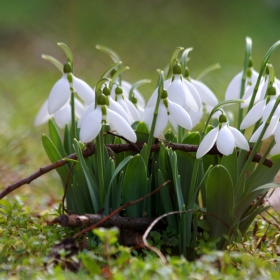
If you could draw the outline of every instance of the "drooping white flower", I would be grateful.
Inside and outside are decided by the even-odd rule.
[[[133,92],[134,95],[137,100],[137,105],[138,105],[140,109],[144,109],[146,104],[145,100],[141,93],[140,93],[138,89],[134,89]],[[122,86],[118,85],[122,88],[124,97],[127,99],[129,99],[129,93],[132,86],[129,82],[122,80],[121,85]],[[115,84],[113,84],[111,92],[112,98],[115,99],[115,91],[117,87],[117,85]]]
[[[228,87],[227,88],[225,96],[225,100],[231,100],[240,99],[240,96],[241,84],[243,72],[240,72],[232,79]],[[251,62],[250,61],[249,69],[248,67],[247,74],[245,84],[245,93],[248,89],[249,88],[254,86],[256,82],[258,77],[258,73],[253,69]]]
[[[89,105],[95,101],[95,94],[93,90],[92,90],[90,86],[80,79],[76,78],[72,73],[71,64],[66,63],[64,67],[64,73],[61,78],[57,81],[51,90],[48,100],[48,110],[49,114],[53,114],[56,112],[69,102],[71,95],[71,87],[75,91],[84,102]]]
[[[85,142],[89,142],[96,138],[100,131],[102,126],[103,125],[107,124],[113,127],[113,129],[117,131],[117,133],[123,136],[127,139],[132,142],[136,142],[137,138],[135,133],[131,127],[125,119],[121,116],[107,107],[106,104],[106,99],[104,95],[100,95],[98,98],[98,104],[96,107],[92,104],[86,112],[85,118],[82,116],[79,123],[80,131],[80,140],[85,143]]]
[[[176,103],[171,101],[168,97],[169,96],[166,90],[163,90],[162,96],[160,101],[154,134],[154,138],[160,136],[163,132],[167,125],[168,121],[171,123],[176,132],[178,131],[178,125],[189,130],[193,129],[192,128],[192,122],[190,117],[188,113],[181,106]],[[150,130],[151,128],[155,107],[146,107],[143,116],[143,120],[147,125]]]
[[[71,107],[69,103],[69,102],[53,114],[51,116],[48,111],[48,100],[46,100],[41,107],[38,112],[35,119],[34,125],[37,126],[41,125],[47,122],[49,119],[54,118],[55,121],[58,126],[63,129],[67,123],[69,126],[71,122]],[[74,100],[75,104],[75,117],[80,118],[84,111],[84,107],[79,100],[75,98]]]
[[[216,141],[218,151],[224,155],[229,155],[233,153],[235,147],[239,147],[240,149],[249,150],[249,146],[247,140],[241,132],[234,128],[228,125],[226,116],[222,114],[219,118],[220,125],[213,129],[204,137],[199,146],[196,154],[196,158],[200,158],[204,156],[214,145]]]
[[[256,123],[256,122],[262,118],[262,121],[265,122],[268,118],[272,109],[273,108],[277,98],[278,97],[280,93],[278,88],[276,85],[272,85],[267,88],[266,93],[267,94],[266,98],[260,101],[252,107],[243,120],[240,126],[241,129],[245,129]],[[273,115],[274,116],[279,116],[280,114],[280,107],[278,106]]]
[[[138,111],[132,102],[127,98],[123,95],[123,91],[121,87],[117,86],[115,90],[115,98],[116,100],[122,107],[124,109],[128,115],[130,119],[130,123],[141,120],[140,119],[140,115]]]

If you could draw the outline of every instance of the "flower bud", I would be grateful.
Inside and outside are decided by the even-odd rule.
[[[136,97],[134,95],[131,100],[134,105],[136,105],[138,101]]]
[[[252,57],[250,57],[248,62],[248,66],[249,68],[253,67],[253,61]]]
[[[168,96],[168,94],[166,90],[164,89],[163,89],[161,97],[161,99],[166,99]]]
[[[188,67],[185,67],[184,77],[187,78],[190,76],[190,71]]]
[[[118,94],[122,94],[123,92],[122,88],[118,86],[117,86],[115,90],[115,92],[118,96]]]
[[[226,123],[227,121],[227,117],[223,114],[222,113],[219,117],[219,122],[222,123]]]
[[[247,70],[247,78],[251,78],[252,76],[252,70],[253,69],[249,68]]]
[[[110,91],[107,85],[105,83],[105,87],[103,89],[103,93],[105,96],[109,96],[110,95]]]
[[[72,67],[70,63],[71,62],[68,62],[64,64],[63,72],[66,73],[72,73]]]
[[[173,74],[175,75],[179,74],[179,76],[182,72],[182,69],[180,64],[178,62],[177,64],[173,66]]]
[[[275,96],[276,94],[276,88],[274,86],[270,85],[267,89],[266,93],[268,97],[269,96]]]
[[[100,94],[98,97],[97,101],[98,105],[106,105],[106,98],[104,94]]]

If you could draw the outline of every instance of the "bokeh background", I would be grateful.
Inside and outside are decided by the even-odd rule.
[[[93,87],[101,75],[112,63],[109,57],[95,48],[96,44],[104,45],[116,51],[125,65],[129,66],[131,70],[124,72],[124,78],[132,83],[145,78],[153,79],[151,84],[142,86],[140,90],[147,98],[155,88],[157,80],[156,68],[165,68],[174,49],[178,46],[195,49],[190,53],[189,65],[193,78],[209,65],[220,63],[222,68],[209,74],[203,80],[217,95],[222,100],[227,86],[233,76],[242,69],[246,35],[253,39],[253,54],[255,70],[259,69],[261,61],[268,48],[280,38],[280,0],[274,0],[178,0],[174,1],[162,0],[39,0],[0,0],[0,189],[29,175],[40,167],[49,163],[41,144],[41,134],[48,133],[46,125],[34,128],[33,123],[37,112],[48,95],[53,84],[60,78],[60,74],[54,66],[41,58],[41,54],[49,54],[64,62],[65,58],[63,51],[55,43],[64,42],[72,49],[75,61],[75,75],[83,79]],[[10,195],[10,199],[20,199],[16,196],[21,195],[21,200],[34,209],[44,209],[50,207],[61,198],[62,188],[55,172],[51,172]],[[280,74],[280,49],[272,55],[272,62],[278,75]]]

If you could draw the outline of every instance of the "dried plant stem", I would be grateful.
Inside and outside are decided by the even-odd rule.
[[[51,164],[41,168],[36,172],[29,176],[15,183],[8,186],[0,192],[0,199],[1,199],[16,189],[23,185],[31,183],[32,181],[48,172],[64,165],[69,162],[61,158],[60,160]],[[106,147],[111,150],[115,153],[119,153],[121,152],[134,150],[138,153],[142,148],[144,143],[136,143],[134,144],[105,144]],[[197,151],[198,147],[197,145],[193,145],[173,143],[166,143],[165,146],[174,150],[180,150],[188,153]],[[95,153],[95,144],[89,142],[86,146],[82,151],[83,157],[89,157]],[[260,162],[263,156],[257,153],[253,156],[253,162]],[[270,159],[267,158],[263,161],[263,165],[270,167],[272,167],[273,163]],[[159,151],[161,143],[152,144],[151,151]],[[215,146],[207,153],[213,155],[217,155],[215,154],[221,155]],[[65,158],[72,159],[77,159],[77,154],[71,154]],[[247,154],[247,158],[250,154],[250,150]]]

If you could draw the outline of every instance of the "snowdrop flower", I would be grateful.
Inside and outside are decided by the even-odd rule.
[[[103,94],[98,97],[98,103],[95,109],[94,104],[90,105],[90,112],[88,109],[85,117],[82,116],[79,123],[80,131],[80,140],[85,143],[85,142],[89,142],[96,138],[100,131],[102,126],[107,124],[114,128],[119,134],[123,136],[127,139],[132,142],[136,142],[136,135],[131,127],[124,118],[115,112],[110,109],[106,106],[106,98]]]
[[[63,129],[67,123],[69,126],[71,122],[71,107],[69,103],[69,102],[60,109],[53,114],[51,116],[48,111],[48,100],[46,100],[40,109],[36,116],[35,120],[34,125],[37,126],[41,125],[47,122],[49,119],[54,118],[55,121],[58,126]],[[75,98],[74,100],[75,104],[75,117],[80,118],[84,111],[84,107],[79,100]]]
[[[79,96],[86,104],[92,104],[95,100],[95,96],[94,92],[90,87],[90,86],[80,79],[76,78],[72,73],[72,68],[69,62],[64,65],[64,73],[61,78],[57,81],[51,90],[48,100],[48,111],[50,115],[54,114],[56,112],[68,103],[70,99],[71,95],[71,90],[74,90]]]
[[[140,120],[140,115],[133,103],[129,100],[123,95],[123,91],[121,87],[117,86],[115,90],[115,98],[116,100],[122,107],[126,112],[128,115],[130,119],[130,123],[133,123]]]
[[[136,89],[134,89],[133,93],[135,98],[137,99],[137,105],[139,108],[143,110],[145,108],[146,104],[145,100],[141,93]],[[129,93],[132,86],[129,82],[122,80],[121,85],[119,85],[122,88],[124,97],[127,99],[129,99]],[[112,87],[111,94],[113,99],[115,99],[115,91],[118,85],[117,84],[114,84]]]
[[[240,99],[241,80],[242,80],[243,72],[240,72],[232,79],[226,91],[225,98],[225,100],[229,100]],[[247,92],[247,96],[251,95],[246,91],[252,91],[253,93],[253,89],[258,77],[258,73],[253,69],[252,64],[252,60],[250,59],[247,71],[246,79],[245,84],[245,92]],[[259,100],[255,100],[256,103]]]
[[[224,155],[229,155],[233,153],[235,147],[239,147],[241,149],[249,151],[249,146],[247,141],[242,133],[236,129],[228,125],[226,116],[222,114],[219,118],[220,123],[217,127],[213,129],[204,137],[199,146],[196,154],[196,158],[200,158],[204,156],[214,145],[216,141],[218,151]]]
[[[189,115],[181,106],[176,103],[171,101],[168,97],[168,94],[166,90],[163,90],[158,110],[158,114],[156,122],[154,134],[153,136],[156,137],[160,136],[163,132],[167,125],[168,121],[171,123],[176,132],[178,131],[178,125],[189,130],[193,129],[192,128],[192,123],[191,119]],[[147,125],[150,130],[151,128],[155,107],[147,107],[143,115],[143,120]]]
[[[273,116],[271,120],[261,140],[264,140],[271,136],[275,131],[279,122],[279,116]],[[257,142],[258,139],[260,135],[264,128],[265,124],[265,122],[263,122],[253,134],[250,139],[249,141],[252,142]]]
[[[266,93],[266,98],[262,100],[252,107],[243,120],[240,126],[241,129],[245,129],[256,123],[258,120],[262,118],[263,123],[267,120],[279,94],[280,94],[279,90],[276,85],[272,85],[267,88]],[[278,116],[280,113],[280,108],[278,105],[278,107],[274,113],[274,116]]]

